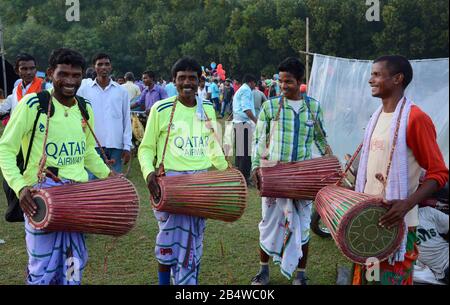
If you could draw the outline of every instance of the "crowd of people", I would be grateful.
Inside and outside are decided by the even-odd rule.
[[[29,54],[20,54],[16,61],[16,71],[20,78],[18,85],[0,106],[0,112],[11,112],[11,117],[0,139],[0,166],[5,182],[14,192],[24,213],[26,241],[29,258],[27,272],[27,284],[81,284],[81,277],[74,279],[67,276],[67,259],[72,257],[78,260],[81,274],[87,263],[88,255],[83,233],[56,232],[43,234],[29,225],[29,218],[36,214],[37,207],[32,198],[31,189],[36,186],[39,166],[43,164],[52,173],[41,183],[41,187],[52,187],[66,181],[81,182],[113,176],[122,171],[122,166],[129,162],[132,143],[131,110],[148,113],[148,120],[138,154],[141,170],[151,195],[157,198],[161,195],[157,179],[159,167],[164,166],[166,175],[187,175],[212,169],[225,170],[229,166],[220,143],[213,138],[207,123],[216,123],[218,118],[224,118],[233,125],[235,165],[244,176],[249,186],[253,185],[256,169],[282,162],[296,162],[313,158],[312,147],[316,146],[322,157],[331,154],[324,127],[324,114],[319,101],[307,96],[304,82],[305,68],[299,59],[291,57],[281,60],[276,72],[271,79],[246,73],[240,81],[229,79],[222,80],[204,73],[199,63],[192,57],[182,57],[171,67],[171,81],[166,83],[149,70],[142,73],[142,81],[137,81],[131,71],[113,81],[112,74],[114,58],[102,52],[93,57],[90,68],[86,69],[85,59],[75,50],[62,48],[53,51],[49,59],[47,74],[51,81],[51,89],[45,80],[36,77],[36,60]],[[371,194],[382,194],[389,210],[380,220],[380,226],[391,227],[404,220],[409,229],[402,246],[388,261],[380,263],[380,284],[412,284],[412,268],[418,256],[416,230],[419,224],[417,205],[448,182],[448,171],[436,141],[436,133],[432,120],[404,94],[413,76],[412,66],[403,56],[383,56],[374,61],[369,82],[373,96],[380,99],[380,107],[373,115],[366,129],[356,185],[356,191]],[[312,201],[261,197],[262,218],[259,224],[260,269],[250,282],[255,285],[269,285],[269,257],[280,266],[281,273],[292,280],[294,285],[307,285],[306,271],[309,248]],[[160,232],[156,236],[155,256],[158,264],[158,284],[198,284],[206,223],[204,218],[154,210]],[[48,91],[55,113],[48,120],[46,111],[40,116],[40,91]],[[366,284],[365,265],[354,265],[353,284]],[[448,279],[448,261],[439,265],[439,277]],[[377,178],[392,164],[393,179],[381,180]],[[390,130],[397,125],[396,150],[392,150]],[[18,154],[29,160],[29,166],[21,169],[16,162]],[[54,151],[42,150],[44,143],[51,143]],[[426,173],[423,183],[418,186],[422,170]],[[439,232],[449,228],[445,226],[439,226]],[[40,159],[44,152],[49,158]],[[85,125],[93,126],[92,133]]]

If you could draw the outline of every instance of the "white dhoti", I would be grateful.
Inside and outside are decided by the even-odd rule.
[[[262,220],[259,225],[260,237],[260,246],[268,255],[272,256],[275,264],[279,264],[283,275],[290,279],[297,267],[299,260],[303,257],[302,246],[309,242],[310,236],[309,232],[310,228],[312,203],[311,201],[296,200],[281,198],[273,199],[262,197]]]

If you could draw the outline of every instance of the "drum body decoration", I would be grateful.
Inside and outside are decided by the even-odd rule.
[[[326,156],[324,157],[295,162],[281,163],[271,167],[262,167],[258,168],[256,173],[257,183],[257,187],[261,196],[275,198],[287,198],[305,200],[313,200],[319,191],[325,186],[334,184],[340,180],[342,173],[342,169],[339,160],[334,156]]]
[[[32,197],[38,208],[36,215],[29,219],[30,225],[35,229],[42,230],[48,232],[78,232],[119,236],[123,235],[129,232],[135,225],[139,210],[139,199],[137,191],[131,182],[121,175],[101,180],[95,180],[83,183],[71,183],[53,187],[34,190]]]
[[[405,232],[405,225],[402,223],[390,229],[379,227],[379,218],[387,212],[387,208],[382,205],[382,198],[354,191],[333,185],[334,186],[328,186],[319,191],[315,200],[315,207],[321,218],[322,222],[326,225],[338,247],[344,255],[352,261],[359,264],[366,264],[368,258],[375,258],[381,261],[385,260],[399,248]]]
[[[195,216],[230,222],[238,220],[242,215],[246,207],[248,191],[246,181],[241,172],[236,169],[229,168],[223,171],[213,171],[191,174],[172,176],[163,176],[156,178],[160,188],[160,198],[156,199],[151,195],[150,198],[153,208],[158,211]]]

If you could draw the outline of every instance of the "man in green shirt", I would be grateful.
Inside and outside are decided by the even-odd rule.
[[[327,152],[327,147],[322,122],[322,111],[318,102],[310,97],[304,99],[300,91],[300,86],[304,76],[305,67],[297,58],[286,58],[278,67],[280,84],[283,95],[269,100],[262,105],[253,139],[252,176],[254,176],[257,168],[263,166],[272,166],[279,162],[287,162],[300,161],[312,158],[312,144],[314,141],[322,156]],[[292,284],[306,284],[305,270],[308,250],[311,209],[312,205],[311,201],[297,200],[282,198],[268,198],[262,197],[262,220],[259,225],[260,237],[260,260],[261,268],[259,272],[252,280],[253,285],[265,285],[269,283],[269,275],[268,262],[271,255],[275,261],[280,264],[282,274],[290,279],[297,267],[297,273]],[[266,144],[269,139],[271,126],[275,126],[268,150],[266,152]],[[279,121],[275,120],[279,111]]]
[[[158,168],[162,163],[164,147],[168,136],[166,152],[164,158],[164,168],[167,175],[191,174],[209,169],[213,166],[219,170],[225,170],[228,166],[220,146],[206,124],[206,114],[214,126],[216,119],[213,104],[196,96],[199,81],[202,71],[200,66],[192,57],[184,57],[177,61],[172,68],[172,75],[175,80],[178,95],[155,103],[151,110],[142,142],[139,147],[138,156],[144,178],[147,182],[149,191],[153,197],[160,197],[159,189],[156,179]],[[158,221],[159,231],[156,240],[155,254],[159,263],[158,276],[160,285],[169,285],[171,272],[174,284],[197,284],[199,269],[203,248],[203,236],[206,224],[204,218],[158,211],[154,210],[154,214]],[[168,128],[173,112],[173,117],[169,134]]]
[[[0,165],[4,178],[18,196],[20,205],[25,215],[25,227],[27,251],[29,256],[27,280],[27,284],[62,284],[67,285],[80,284],[82,271],[86,265],[88,256],[83,233],[56,232],[51,233],[33,229],[29,223],[28,218],[36,214],[37,207],[32,199],[31,190],[38,182],[37,175],[44,142],[47,120],[47,111],[40,115],[30,153],[29,162],[23,175],[16,164],[16,157],[21,146],[23,154],[27,153],[34,122],[40,105],[37,95],[35,93],[24,96],[11,116],[11,122],[7,126],[0,140]],[[110,171],[95,150],[95,141],[80,111],[75,95],[81,83],[85,62],[84,58],[77,52],[69,49],[62,48],[52,52],[49,61],[48,75],[52,75],[53,83],[53,89],[48,90],[51,94],[50,101],[54,107],[54,112],[49,120],[48,137],[45,148],[47,157],[45,167],[50,170],[64,182],[88,182],[88,176],[86,168],[102,179],[110,175]],[[87,101],[86,107],[89,117],[89,122],[93,129],[94,123],[94,115],[91,107]],[[61,184],[47,177],[40,187],[50,187]]]

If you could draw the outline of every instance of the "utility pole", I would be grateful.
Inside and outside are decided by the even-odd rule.
[[[309,84],[309,17],[306,17],[306,84]]]
[[[306,84],[309,84],[310,72],[309,65],[310,67],[309,60],[310,59],[309,57],[310,55],[314,55],[314,53],[310,53],[309,28],[309,17],[306,17],[306,48],[304,51],[302,50],[299,51],[300,54],[305,54],[306,60],[306,69],[305,73],[306,79]]]
[[[5,59],[5,54],[3,40],[4,35],[4,31],[3,26],[1,20],[1,16],[0,19],[0,54],[2,63],[3,81],[4,93],[6,97],[8,95],[7,86],[6,74]]]

